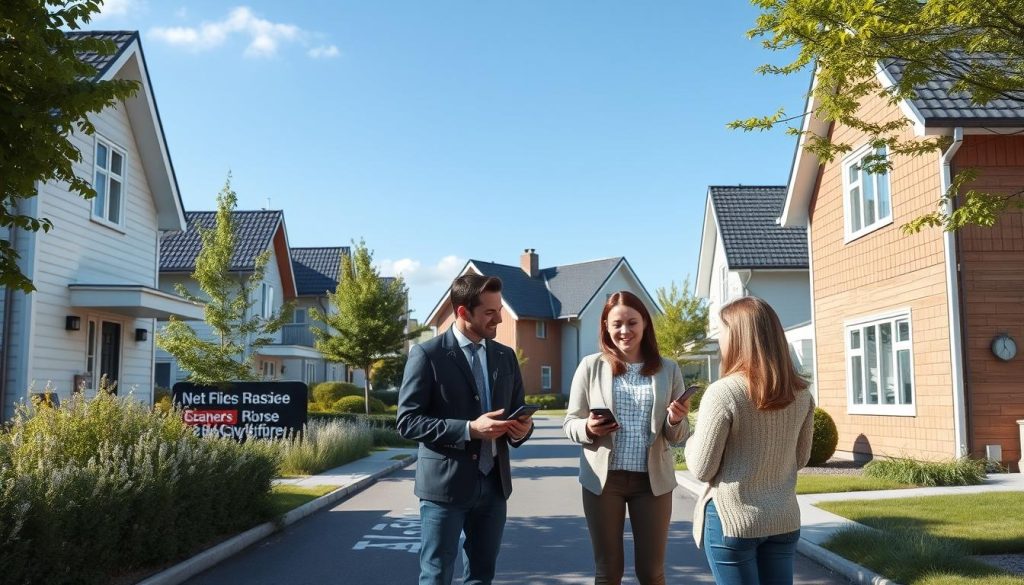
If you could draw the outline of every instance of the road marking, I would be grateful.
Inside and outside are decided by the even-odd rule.
[[[384,522],[375,525],[370,529],[379,534],[366,534],[353,546],[351,550],[379,549],[401,551],[418,554],[420,549],[420,539],[421,527],[418,510],[406,509],[402,515],[396,518],[385,515]]]

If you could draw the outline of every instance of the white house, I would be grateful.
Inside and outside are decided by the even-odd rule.
[[[280,313],[283,304],[296,298],[296,284],[283,214],[279,210],[233,211],[237,240],[236,248],[232,257],[230,271],[236,275],[240,283],[247,282],[253,275],[256,258],[265,251],[270,251],[270,259],[265,269],[263,281],[251,284],[255,302],[250,312],[267,318]],[[162,242],[160,253],[160,287],[167,292],[174,291],[179,283],[194,295],[201,295],[198,284],[191,276],[202,245],[198,228],[211,229],[215,226],[216,212],[211,211],[185,212],[187,230],[167,236]],[[255,365],[264,378],[269,380],[294,379],[284,366],[287,359],[317,359],[320,354],[310,347],[295,343],[284,343],[282,330],[273,335],[274,342],[254,352],[247,350],[245,357],[253,356]],[[156,355],[156,384],[168,388],[187,377],[190,373],[181,369],[174,358],[159,349]],[[213,339],[213,333],[206,323],[192,324],[199,335]]]
[[[310,315],[310,309],[314,308],[325,314],[333,314],[335,309],[326,296],[337,288],[342,258],[350,254],[349,247],[306,247],[290,248],[297,289],[297,294],[292,323],[284,326],[282,333],[282,346],[307,348],[313,352],[285,357],[282,364],[283,379],[303,381],[309,385],[324,381],[343,381],[348,379],[348,369],[345,364],[327,361],[314,347],[314,339],[311,328],[317,326]],[[357,383],[363,384],[361,375]]]
[[[4,418],[11,417],[15,404],[50,385],[61,399],[80,389],[93,390],[101,376],[106,376],[122,393],[130,389],[141,400],[151,401],[154,377],[154,332],[157,320],[174,315],[184,319],[202,319],[202,308],[160,289],[158,263],[160,234],[184,229],[183,207],[138,34],[133,32],[67,33],[74,38],[86,35],[110,39],[118,50],[111,56],[85,55],[81,58],[97,67],[94,80],[129,79],[142,82],[138,94],[90,117],[98,132],[93,136],[75,134],[70,138],[83,157],[75,166],[75,173],[91,182],[99,195],[89,202],[57,183],[39,184],[37,196],[20,202],[18,213],[51,219],[54,227],[49,233],[16,231],[4,235],[20,256],[19,266],[37,288],[30,294],[5,289],[0,317],[0,409]]]
[[[718,378],[720,355],[717,341],[721,327],[719,312],[722,306],[731,300],[743,296],[757,296],[768,302],[778,314],[786,333],[792,355],[802,373],[811,374],[813,361],[813,339],[806,230],[800,227],[784,229],[778,222],[787,194],[786,186],[710,186],[707,196],[695,290],[698,296],[709,300],[709,320],[708,343],[692,357],[702,363],[700,375],[711,382]]]

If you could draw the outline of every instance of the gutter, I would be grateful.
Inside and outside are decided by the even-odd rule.
[[[964,365],[963,352],[963,331],[960,298],[959,265],[956,243],[956,234],[952,231],[945,231],[943,236],[946,276],[951,366],[951,374],[953,385],[954,431],[954,457],[963,457],[969,454],[967,428]],[[952,181],[952,161],[963,142],[963,127],[955,127],[953,135],[953,142],[940,158],[940,183],[943,196],[947,193]],[[949,213],[953,211],[952,202],[943,201],[943,212]]]

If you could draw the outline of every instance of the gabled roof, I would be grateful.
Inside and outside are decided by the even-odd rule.
[[[78,56],[82,61],[96,66],[96,72],[91,81],[95,82],[116,79],[127,79],[141,82],[140,91],[123,103],[132,128],[141,161],[156,207],[157,227],[162,230],[176,231],[185,229],[184,207],[167,144],[139,36],[138,31],[78,31],[65,33],[70,39],[99,38],[113,41],[117,47],[112,55],[103,56],[93,53],[84,53]]]
[[[459,275],[472,271],[487,276],[495,276],[501,279],[503,284],[502,297],[506,306],[516,319],[562,319],[577,318],[591,303],[604,285],[620,268],[624,268],[638,284],[654,311],[660,310],[655,301],[646,290],[624,257],[615,257],[600,260],[557,266],[541,269],[535,277],[530,277],[520,267],[476,260],[469,260]],[[446,291],[425,322],[432,321],[449,297],[450,287]]]
[[[291,248],[292,261],[295,273],[297,292],[298,296],[319,296],[328,291],[332,292],[337,288],[340,272],[340,268],[343,256],[348,256],[351,250],[347,247],[310,247],[306,248]]]
[[[1005,128],[1024,128],[1024,94],[1019,101],[998,98],[987,104],[976,105],[971,102],[968,94],[952,92],[953,80],[937,78],[916,89],[917,95],[912,99],[900,101],[900,111],[913,122],[916,135],[952,135],[956,128],[969,128],[978,133],[1006,133]],[[819,157],[803,148],[810,136],[824,137],[830,132],[831,124],[815,115],[821,105],[812,92],[817,83],[817,69],[811,78],[811,88],[808,92],[802,129],[798,141],[790,176],[786,201],[781,218],[783,227],[805,226],[808,219],[808,209],[815,185],[820,164]],[[877,65],[877,78],[882,87],[891,87],[902,77],[905,64],[893,59]],[[972,58],[993,59],[989,56],[976,56]],[[992,128],[1003,128],[1002,132]]]
[[[259,210],[255,211],[233,211],[233,218],[236,226],[237,244],[231,259],[231,271],[250,272],[254,269],[257,256],[271,246],[279,228],[283,228],[283,212],[278,210],[270,211]],[[161,241],[160,252],[160,272],[194,272],[196,260],[202,247],[198,226],[209,230],[215,227],[216,211],[196,211],[186,213],[187,227],[186,231],[170,234]]]
[[[937,78],[927,82],[924,86],[916,88],[917,96],[910,100],[914,109],[919,112],[925,126],[1020,126],[1024,117],[1024,93],[1016,100],[1002,98],[980,105],[972,103],[969,93],[953,91],[954,80],[947,78]],[[899,60],[891,60],[881,66],[894,82],[898,82],[904,73],[906,62]],[[983,61],[997,67],[1001,66],[1001,60],[991,55],[969,57],[965,54],[960,56],[961,60],[973,59]]]
[[[785,186],[710,186],[708,192],[717,222],[728,264],[730,269],[805,269],[809,267],[806,230],[801,227],[783,228],[777,222],[787,195]]]

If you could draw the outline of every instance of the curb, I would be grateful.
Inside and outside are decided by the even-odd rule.
[[[856,585],[900,585],[876,573],[871,570],[832,552],[808,540],[801,536],[797,545],[797,551],[804,556],[844,577]],[[696,496],[703,492],[703,484],[695,479],[688,472],[676,471],[676,477],[678,484]]]
[[[266,522],[222,542],[139,582],[135,585],[177,585],[198,574],[214,566],[278,531],[320,510],[338,502],[365,489],[382,477],[407,466],[416,460],[416,454],[411,454],[356,482],[339,488],[286,513],[279,519]]]

